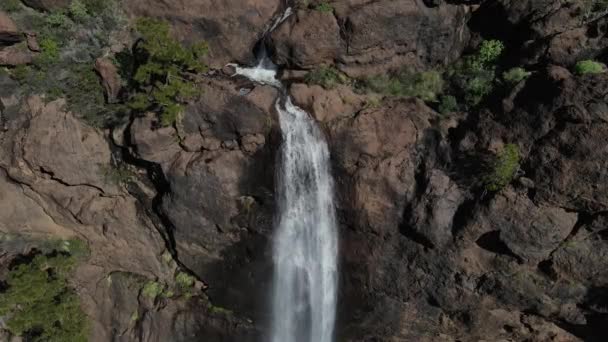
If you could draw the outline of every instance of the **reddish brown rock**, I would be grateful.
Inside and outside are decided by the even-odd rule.
[[[98,58],[95,62],[95,69],[101,77],[103,86],[105,90],[106,94],[106,98],[108,103],[115,103],[118,99],[122,86],[122,84],[117,68],[111,60],[107,58]]]
[[[384,73],[388,71],[407,67],[415,69],[444,65],[458,57],[466,44],[468,37],[466,22],[468,7],[443,5],[429,9],[417,0],[400,0],[396,1],[362,2],[355,1],[332,3],[335,9],[330,14],[315,10],[299,11],[296,16],[284,22],[272,36],[272,44],[278,55],[276,59],[279,63],[302,68],[315,63],[335,61],[340,68],[350,76],[355,77]]]
[[[27,32],[26,35],[26,39],[27,45],[30,50],[34,52],[40,52],[41,50],[40,46],[37,39],[37,35],[36,34],[31,32]]]
[[[0,65],[9,66],[13,66],[24,65],[32,63],[34,56],[34,54],[24,46],[20,45],[14,45],[0,49]]]
[[[331,12],[327,12],[304,10],[300,10],[293,15],[283,24],[276,30],[272,33],[271,37],[273,42],[275,57],[276,61],[281,64],[296,65],[303,67],[308,67],[323,63],[327,63],[331,64],[336,57],[340,55],[345,48],[345,43],[340,36],[340,28],[335,18]]]
[[[307,110],[317,120],[323,122],[328,122],[336,119],[353,116],[364,107],[369,98],[354,93],[350,87],[341,85],[333,89],[327,90],[320,86],[316,85],[311,86],[300,83],[296,83],[291,86],[290,91],[295,104]]]
[[[10,45],[18,42],[22,40],[23,38],[22,34],[19,31],[16,25],[13,20],[9,17],[7,13],[0,11],[0,45]]]
[[[210,47],[210,52],[206,60],[211,67],[219,69],[229,62],[253,62],[254,58],[252,51],[255,45],[270,24],[272,17],[280,11],[282,1],[276,0],[255,0],[201,1],[181,0],[177,1],[151,0],[133,0],[125,3],[125,9],[130,17],[148,16],[166,19],[171,23],[174,32],[179,39],[188,42],[206,41]]]

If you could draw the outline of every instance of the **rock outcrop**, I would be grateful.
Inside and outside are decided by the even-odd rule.
[[[183,0],[170,2],[159,0],[146,1],[134,0],[125,2],[125,9],[128,15],[133,17],[146,16],[166,19],[172,22],[174,32],[180,39],[190,43],[205,41],[212,47],[206,62],[212,67],[219,68],[230,62],[236,62],[245,63],[254,61],[253,48],[256,43],[269,28],[273,17],[280,14],[283,9],[281,0],[265,0],[195,1]]]
[[[411,0],[362,2],[352,1],[334,3],[332,11],[301,10],[283,23],[271,36],[276,60],[279,64],[294,68],[309,68],[321,64],[335,64],[350,76],[355,77],[374,75],[401,68],[406,65],[414,69],[423,69],[443,66],[459,57],[467,43],[469,34],[466,24],[467,8],[460,6],[442,6],[428,9],[421,1]]]

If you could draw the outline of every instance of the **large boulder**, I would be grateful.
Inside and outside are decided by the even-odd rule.
[[[23,39],[23,35],[19,31],[16,25],[12,19],[4,12],[0,10],[0,45],[10,45],[20,41]]]
[[[281,1],[277,0],[235,0],[223,1],[219,0],[205,1],[181,0],[177,1],[149,0],[135,0],[125,2],[124,7],[130,17],[138,17],[145,16],[161,18],[169,21],[177,37],[188,43],[206,41],[210,47],[210,52],[207,61],[212,68],[222,68],[227,62],[253,62],[254,58],[253,51],[255,45],[269,27],[271,23],[273,16],[281,11]]]
[[[422,2],[413,0],[401,0],[397,1],[381,1],[362,4],[355,1],[331,4],[335,7],[332,13],[315,10],[300,10],[291,18],[285,21],[271,36],[277,63],[297,68],[310,68],[319,63],[335,63],[350,76],[357,77],[383,73],[389,70],[402,68],[407,65],[411,68],[428,68],[446,64],[459,56],[468,41],[468,30],[466,24],[468,7],[447,5],[431,8],[426,7]]]
[[[34,54],[25,46],[20,44],[18,45],[14,45],[0,49],[0,66],[15,66],[24,65],[32,63],[34,58]]]
[[[51,11],[67,7],[70,4],[71,0],[21,0],[24,4],[35,9],[43,11]]]

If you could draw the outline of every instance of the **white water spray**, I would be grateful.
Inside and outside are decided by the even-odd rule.
[[[276,76],[276,67],[264,57],[255,68],[244,68],[236,66],[236,73],[247,77],[257,82],[278,87],[284,95],[285,103],[282,107],[280,98],[276,103],[283,139],[279,167],[277,194],[278,212],[273,247],[274,265],[271,342],[332,342],[336,313],[338,272],[337,267],[337,229],[333,196],[333,181],[330,170],[329,151],[322,133],[312,118],[303,110],[294,105]]]

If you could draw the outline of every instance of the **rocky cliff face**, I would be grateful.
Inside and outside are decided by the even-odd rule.
[[[340,228],[340,279],[337,341],[604,341],[608,335],[608,73],[576,73],[573,66],[582,59],[606,60],[606,12],[598,0],[588,8],[588,1],[531,0],[469,1],[420,0],[315,2],[123,0],[120,4],[120,26],[115,25],[106,46],[91,47],[90,69],[97,67],[100,97],[105,89],[107,102],[123,102],[127,79],[111,62],[137,40],[128,27],[142,15],[169,21],[174,38],[187,44],[206,40],[211,52],[205,57],[210,69],[196,80],[203,94],[188,103],[176,124],[161,127],[155,113],[132,114],[101,127],[93,127],[70,103],[70,94],[55,96],[45,87],[27,91],[29,81],[20,83],[19,68],[35,62],[49,50],[42,31],[25,19],[41,11],[74,15],[68,1],[25,1],[0,14],[0,81],[0,293],[11,269],[55,239],[82,239],[91,255],[79,264],[69,280],[90,323],[89,341],[263,341],[268,327],[276,157],[281,141],[274,105],[279,91],[232,76],[227,63],[253,63],[256,45],[289,4],[295,12],[264,39],[296,103],[313,115],[325,133],[331,150]],[[507,47],[495,66],[499,71],[522,66],[533,73],[510,87],[502,80],[479,103],[440,114],[435,100],[362,91],[361,80],[408,71],[449,70],[477,49],[483,39],[499,39]],[[510,145],[518,146],[518,164],[503,188],[489,191],[485,180],[491,159]],[[305,76],[330,65],[341,84],[321,87]],[[85,62],[72,43],[63,49],[61,57]],[[18,341],[0,319],[0,339]],[[98,28],[77,30],[79,39]],[[149,295],[155,285],[163,291]]]

